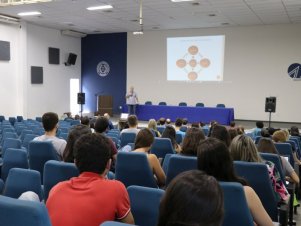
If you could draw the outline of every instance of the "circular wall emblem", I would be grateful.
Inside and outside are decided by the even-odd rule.
[[[295,63],[291,64],[288,68],[288,73],[291,78],[295,80],[301,80],[301,64],[297,63]]]
[[[110,67],[109,65],[106,61],[103,61],[99,62],[96,69],[99,76],[104,77],[108,75],[110,71]]]

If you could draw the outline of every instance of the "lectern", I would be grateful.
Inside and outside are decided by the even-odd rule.
[[[98,105],[97,114],[103,115],[104,113],[108,113],[111,117],[113,114],[113,97],[108,95],[99,95],[98,98]]]

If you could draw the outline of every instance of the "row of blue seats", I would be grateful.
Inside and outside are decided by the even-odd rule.
[[[196,103],[195,106],[198,107],[205,107],[204,103],[198,102],[200,103]],[[181,102],[177,105],[180,106],[187,106],[189,105],[185,102]],[[158,105],[165,106],[167,105],[167,103],[163,101],[162,101],[158,103]],[[221,108],[225,108],[225,104],[217,104],[216,107]],[[153,105],[152,101],[147,101],[146,100],[145,105]]]

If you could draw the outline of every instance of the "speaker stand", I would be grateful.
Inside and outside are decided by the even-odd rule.
[[[83,104],[80,104],[80,117],[82,120],[82,114],[83,108]]]
[[[268,128],[271,128],[271,116],[272,112],[270,110],[269,115],[269,124]]]

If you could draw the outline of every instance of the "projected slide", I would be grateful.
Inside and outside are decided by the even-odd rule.
[[[167,38],[167,80],[170,81],[223,81],[224,54],[224,50],[225,36],[201,36],[199,37],[185,37]]]

